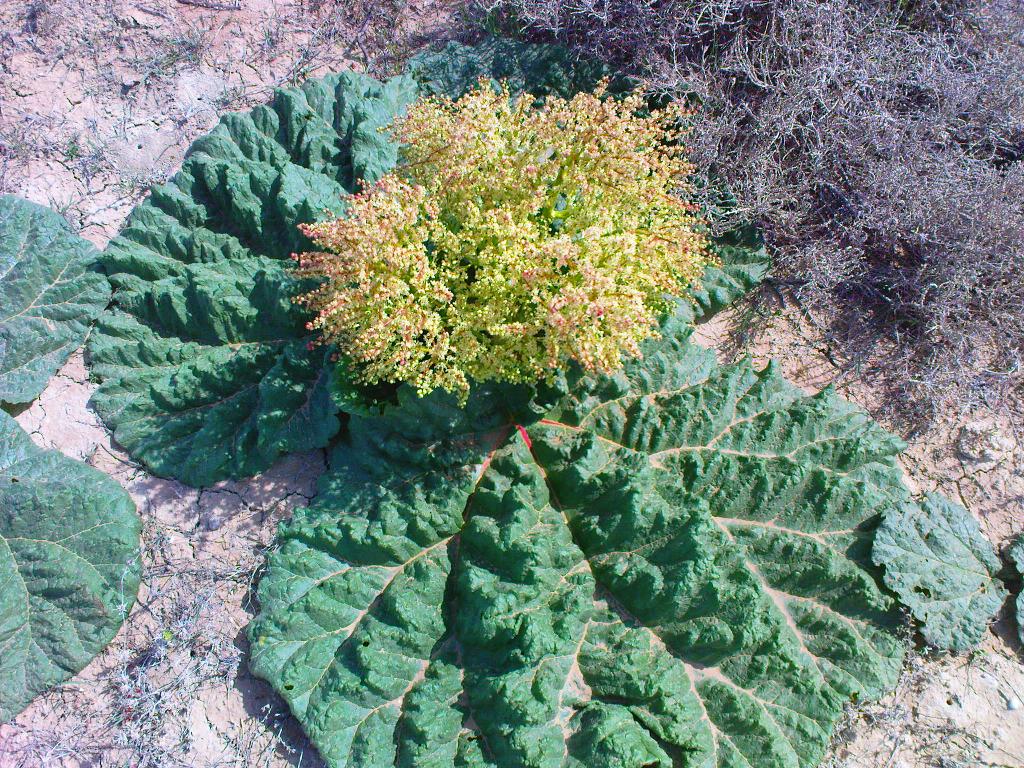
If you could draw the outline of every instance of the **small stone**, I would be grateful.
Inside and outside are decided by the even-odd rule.
[[[1014,446],[1013,441],[1004,435],[996,424],[986,419],[965,424],[960,430],[956,444],[957,452],[962,459],[973,463],[988,464],[997,462],[1013,451]]]
[[[1007,703],[1007,709],[1011,711],[1016,711],[1021,709],[1022,703],[1020,699],[1015,697],[1010,697]]]

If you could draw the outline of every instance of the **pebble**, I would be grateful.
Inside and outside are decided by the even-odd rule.
[[[1011,711],[1016,711],[1021,709],[1022,705],[1021,700],[1015,697],[1010,697],[1007,703],[1007,709]]]

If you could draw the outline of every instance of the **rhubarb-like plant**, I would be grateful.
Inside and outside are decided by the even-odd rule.
[[[260,471],[283,452],[333,444],[316,501],[284,525],[259,587],[260,613],[250,625],[251,668],[279,691],[330,766],[809,768],[819,762],[846,703],[884,695],[896,683],[907,640],[901,602],[909,604],[931,642],[956,646],[981,635],[993,603],[964,596],[962,589],[1001,594],[984,544],[959,508],[910,496],[895,459],[903,444],[829,389],[811,397],[786,382],[772,365],[760,371],[747,361],[723,367],[691,338],[693,327],[756,284],[767,268],[763,247],[748,229],[709,242],[713,262],[623,368],[604,374],[570,362],[539,383],[475,383],[455,394],[402,384],[375,409],[356,407],[365,393],[332,362],[334,351],[309,331],[294,298],[312,287],[289,270],[287,255],[312,248],[297,226],[342,215],[345,197],[393,170],[400,149],[384,129],[423,93],[458,97],[485,76],[543,99],[592,89],[606,73],[570,62],[558,49],[492,40],[478,47],[454,46],[413,61],[409,74],[382,84],[351,72],[278,92],[270,106],[230,117],[192,148],[182,172],[141,206],[103,257],[115,288],[115,310],[104,317],[89,347],[95,372],[103,381],[94,401],[119,441],[153,470],[199,484]],[[945,582],[928,559],[965,532],[964,548],[983,568]],[[915,554],[903,559],[900,541],[920,533]],[[902,515],[922,524],[901,529]]]

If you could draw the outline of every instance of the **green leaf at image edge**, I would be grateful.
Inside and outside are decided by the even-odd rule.
[[[90,243],[73,233],[63,218],[54,211],[14,196],[0,195],[0,403],[19,404],[31,402],[41,393],[49,380],[84,340],[92,322],[107,304],[110,292],[106,280],[96,268],[98,253]]]
[[[693,317],[685,306],[639,360],[612,378],[572,376],[553,391],[536,396],[527,388],[479,387],[463,410],[443,395],[418,399],[403,389],[400,406],[374,418],[353,417],[313,505],[284,525],[258,592],[262,611],[250,626],[253,671],[276,687],[331,766],[812,766],[817,764],[847,701],[879,697],[895,685],[903,655],[897,606],[878,584],[869,558],[874,527],[896,498],[911,503],[893,459],[903,445],[830,391],[808,398],[770,368],[758,372],[747,363],[719,368],[710,352],[689,342]]]
[[[140,523],[129,495],[113,480],[95,469],[55,452],[38,448],[12,418],[0,411],[0,724],[17,715],[35,696],[78,673],[113,638],[135,600],[140,578],[139,541]]]

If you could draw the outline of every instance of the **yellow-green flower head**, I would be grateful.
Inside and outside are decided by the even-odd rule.
[[[678,104],[646,114],[642,97],[606,98],[605,87],[567,99],[550,97],[538,108],[530,96],[514,98],[504,84],[498,91],[483,82],[460,99],[422,98],[391,128],[404,146],[400,168],[351,198],[344,218],[302,227],[322,251],[299,256],[302,274],[323,278],[322,286],[298,299],[317,313],[310,325],[355,365],[363,382],[410,382],[422,394],[439,387],[465,396],[472,380],[537,381],[571,360],[590,370],[611,371],[621,366],[623,355],[639,356],[641,340],[656,335],[656,317],[667,308],[667,294],[680,294],[708,263],[707,244],[693,206],[682,197],[691,169],[680,140],[684,112]]]

